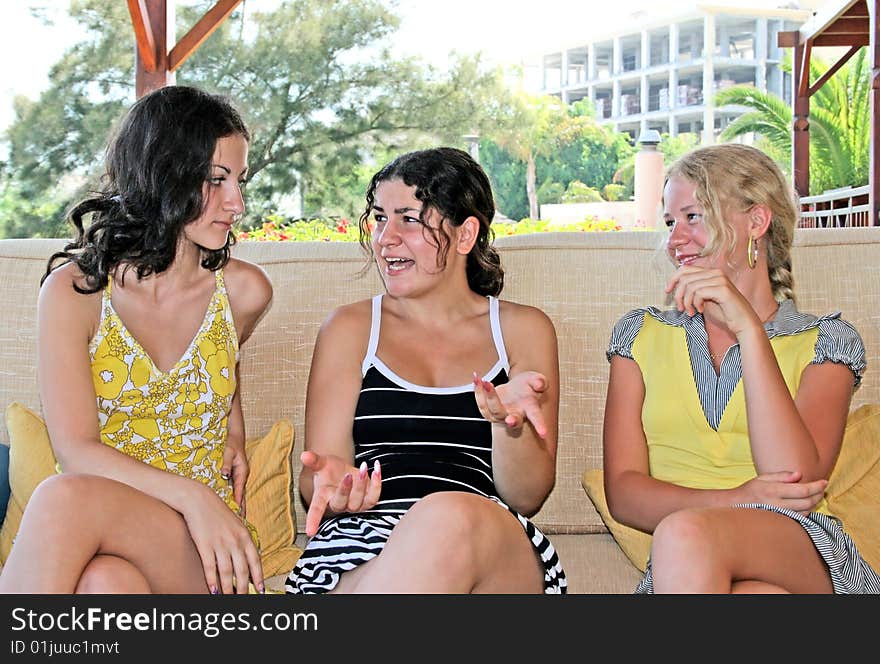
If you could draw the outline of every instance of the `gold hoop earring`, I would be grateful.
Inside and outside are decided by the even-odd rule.
[[[754,269],[757,263],[758,259],[758,240],[757,240],[751,236],[749,238],[747,250],[747,259],[750,269]]]

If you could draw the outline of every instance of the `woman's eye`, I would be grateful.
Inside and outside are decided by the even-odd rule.
[[[675,223],[673,219],[669,218],[668,218],[664,220],[664,222],[667,228],[671,230]]]
[[[696,223],[700,221],[702,217],[702,215],[698,213],[690,213],[687,215],[687,219],[689,223]]]
[[[404,217],[404,221],[408,223],[421,223],[421,221],[419,218],[409,217]]]
[[[215,186],[219,186],[221,184],[225,181],[225,177],[213,177],[209,179],[209,183]]]
[[[386,222],[386,217],[383,215],[377,215],[379,214],[373,216],[375,223],[379,224],[382,223]]]

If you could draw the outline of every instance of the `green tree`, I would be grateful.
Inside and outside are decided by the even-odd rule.
[[[598,122],[591,104],[586,100],[567,105],[551,97],[537,97],[521,93],[509,100],[510,107],[500,109],[500,119],[487,136],[507,157],[481,148],[481,156],[496,186],[496,195],[506,214],[521,218],[520,210],[527,211],[530,218],[538,218],[538,204],[561,202],[566,189],[571,182],[577,181],[599,191],[611,182],[621,160],[627,158],[632,152],[628,136]],[[515,172],[525,174],[527,209],[523,209],[521,194],[507,190],[509,174]]]
[[[489,136],[496,144],[518,160],[526,164],[526,174],[525,185],[529,208],[529,218],[538,219],[537,173],[536,157],[549,155],[556,148],[560,134],[566,130],[564,126],[567,116],[563,102],[552,97],[532,95],[519,90],[509,98],[509,103],[499,106],[495,126]]]
[[[484,137],[479,143],[480,160],[491,182],[497,208],[504,215],[516,221],[528,217],[529,213],[529,203],[524,184],[526,177],[526,164],[511,155],[500,147],[493,141]]]
[[[867,63],[866,49],[862,49],[824,84],[811,98],[810,111],[810,189],[814,192],[851,185],[856,186],[867,183],[869,164],[869,115],[870,69]],[[745,86],[738,86],[717,92],[716,105],[735,104],[753,109],[737,118],[720,134],[722,139],[727,140],[753,133],[760,135],[766,143],[768,150],[786,171],[790,171],[792,109],[783,100],[775,95]],[[817,80],[829,67],[814,55],[811,59],[811,80]]]
[[[476,56],[458,58],[448,72],[435,70],[416,59],[394,59],[385,49],[400,21],[381,0],[284,0],[272,11],[243,13],[241,7],[208,38],[177,73],[177,81],[229,95],[242,110],[254,134],[250,150],[249,218],[253,223],[298,191],[308,213],[336,209],[333,182],[354,186],[372,153],[438,143],[461,143],[461,136],[484,126],[486,101],[501,84],[498,73],[485,67]],[[36,101],[17,99],[14,122],[7,133],[10,178],[3,183],[3,200],[19,201],[39,226],[10,221],[10,205],[0,206],[0,226],[11,234],[63,234],[63,209],[94,182],[108,132],[133,99],[134,38],[126,3],[95,0],[72,0],[69,14],[83,27],[83,39],[64,54],[51,70],[49,87]],[[215,2],[209,0],[177,9],[179,25],[186,30]]]

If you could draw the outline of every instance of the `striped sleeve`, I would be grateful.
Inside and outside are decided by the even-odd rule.
[[[812,363],[818,364],[830,361],[847,365],[854,374],[854,388],[859,387],[866,365],[864,344],[857,330],[847,321],[835,317],[819,319],[818,327],[819,331],[815,349],[815,356]]]
[[[610,362],[613,355],[619,355],[626,358],[633,359],[632,352],[632,346],[636,337],[641,329],[646,311],[645,309],[637,309],[631,311],[618,320],[613,329],[606,353],[606,358]]]

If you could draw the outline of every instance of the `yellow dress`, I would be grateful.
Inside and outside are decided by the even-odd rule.
[[[216,286],[200,328],[179,361],[167,372],[160,371],[120,319],[111,302],[112,279],[103,291],[100,324],[89,346],[102,442],[157,468],[196,480],[210,487],[237,514],[240,510],[234,499],[231,482],[220,475],[236,380],[235,369],[239,355],[238,340],[221,269],[216,274]],[[256,541],[256,531],[247,524]]]

